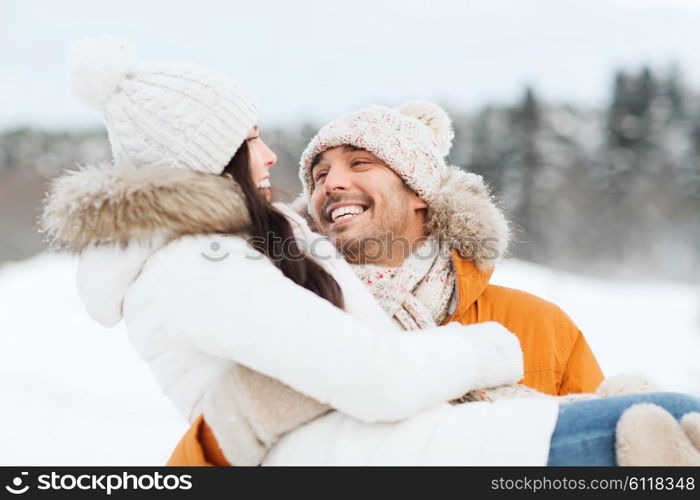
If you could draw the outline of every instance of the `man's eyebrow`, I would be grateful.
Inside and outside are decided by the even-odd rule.
[[[346,152],[359,151],[368,151],[363,148],[348,144],[342,146],[343,152],[348,153]],[[325,152],[321,152],[313,160],[311,166],[311,170],[323,161]]]
[[[317,155],[316,156],[313,160],[311,166],[312,169],[318,165],[322,160],[323,162],[324,153],[321,153]]]

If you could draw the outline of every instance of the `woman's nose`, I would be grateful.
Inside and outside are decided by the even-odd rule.
[[[270,168],[276,164],[278,159],[276,154],[265,144],[264,159],[264,163],[266,167]]]

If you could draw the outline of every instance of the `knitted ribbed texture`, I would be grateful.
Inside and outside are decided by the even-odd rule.
[[[455,289],[455,275],[449,250],[443,247],[433,238],[428,238],[399,266],[390,267],[365,264],[352,265],[352,269],[368,288],[385,311],[402,330],[414,330],[431,328],[442,322],[448,313],[449,303]]]
[[[102,37],[80,41],[71,54],[71,72],[76,95],[88,104],[100,109],[103,113],[115,162],[183,168],[217,174],[221,173],[257,122],[257,109],[251,99],[231,80],[225,76],[196,66],[179,64],[130,62],[120,55],[120,50],[128,44],[122,41]]]

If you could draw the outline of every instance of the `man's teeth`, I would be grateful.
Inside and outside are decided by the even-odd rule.
[[[271,186],[270,181],[269,179],[265,179],[261,181],[260,181],[258,185],[258,188],[269,189]]]
[[[350,205],[348,206],[344,206],[336,209],[331,212],[331,219],[335,222],[347,219],[352,217],[365,211],[364,207],[357,205]]]

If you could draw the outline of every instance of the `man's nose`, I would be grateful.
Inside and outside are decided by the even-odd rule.
[[[328,171],[324,180],[324,188],[326,195],[329,195],[339,191],[344,191],[348,189],[350,185],[350,181],[348,172],[341,168],[330,168]]]

